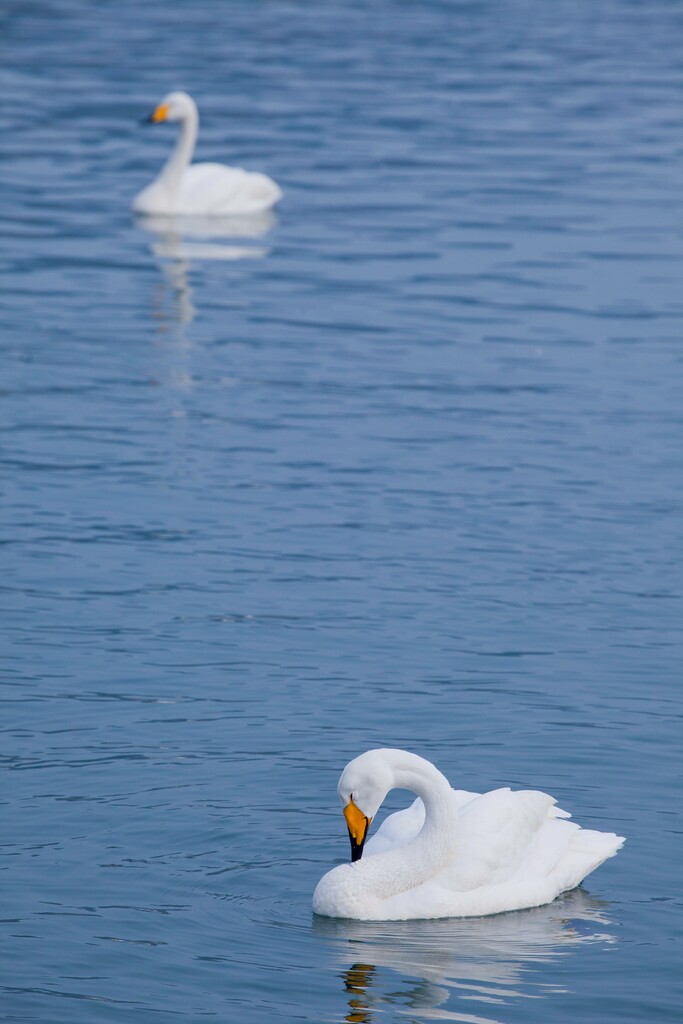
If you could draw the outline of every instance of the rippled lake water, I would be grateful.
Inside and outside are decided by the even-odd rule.
[[[677,2],[368,2],[31,2],[2,8],[2,509],[3,761],[2,1019],[70,1024],[128,1021],[492,1022],[673,1021],[681,1010],[676,968],[681,956],[680,815],[682,440],[683,10]],[[312,919],[309,899],[320,874],[348,855],[335,789],[339,771],[352,756],[373,745],[402,745],[433,759],[458,788],[537,787],[548,789],[585,824],[626,834],[626,847],[576,891],[544,909],[480,920],[365,925]],[[138,124],[170,87],[194,93],[203,116],[198,155],[266,171],[284,187],[275,221],[226,228],[135,224],[129,203],[168,153],[174,129]]]

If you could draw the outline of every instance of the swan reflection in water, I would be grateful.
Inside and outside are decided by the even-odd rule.
[[[557,990],[556,985],[533,982],[533,992],[523,976],[530,967],[571,953],[573,948],[584,943],[613,944],[617,938],[604,930],[611,923],[605,914],[606,904],[577,889],[543,907],[480,918],[392,922],[363,922],[314,917],[314,932],[332,947],[333,957],[340,965],[348,1007],[344,1019],[352,1024],[368,1024],[380,1020],[388,1005],[401,1007],[401,1015],[416,1021],[436,1019],[484,1024],[501,1024],[500,1009],[493,1018],[485,1015],[484,1007],[495,1003],[500,1007],[512,999],[546,996]],[[384,968],[401,977],[386,975]],[[456,1007],[461,998],[464,1007]]]
[[[158,216],[136,216],[136,225],[152,236],[151,249],[158,260],[170,284],[174,301],[174,320],[179,327],[191,322],[196,312],[191,296],[192,292],[188,282],[188,275],[194,261],[230,262],[262,258],[270,253],[267,247],[255,244],[256,239],[262,239],[276,224],[277,218],[271,210],[257,214],[229,217],[184,216],[180,217]]]
[[[260,258],[268,254],[269,248],[253,244],[255,240],[264,237],[276,223],[276,216],[271,210],[255,214],[228,217],[186,216],[179,217],[165,216],[136,216],[136,225],[154,236],[151,246],[153,253],[162,260],[198,260],[229,261]],[[251,244],[236,244],[247,241]]]
[[[184,216],[136,216],[135,225],[151,236],[150,246],[164,274],[165,286],[154,298],[152,304],[152,317],[157,323],[157,333],[167,346],[169,342],[178,355],[191,348],[185,334],[185,328],[194,320],[197,311],[190,282],[190,273],[196,263],[225,261],[230,262],[259,259],[269,254],[269,248],[255,243],[273,228],[278,220],[271,209],[257,214],[228,217]],[[176,366],[166,376],[174,386],[186,387],[192,383],[192,378],[186,366]]]

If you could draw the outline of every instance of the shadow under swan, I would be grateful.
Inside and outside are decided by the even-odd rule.
[[[557,987],[525,979],[525,973],[530,967],[570,953],[579,945],[587,943],[613,944],[617,938],[604,930],[611,924],[605,913],[606,904],[577,889],[543,907],[486,917],[396,922],[366,922],[314,917],[313,932],[330,945],[333,959],[340,965],[348,1007],[344,1020],[353,1024],[370,1024],[381,1017],[389,1005],[402,1007],[402,1012],[415,1020],[437,1019],[484,1024],[504,1024],[499,1014],[504,1004],[514,999],[550,996]],[[497,1006],[496,1017],[484,1016],[493,1003]]]

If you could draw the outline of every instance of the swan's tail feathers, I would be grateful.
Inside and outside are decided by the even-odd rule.
[[[553,804],[549,811],[549,816],[552,818],[558,818],[567,819],[571,818],[571,813],[564,810],[560,808],[555,800],[553,800]]]
[[[625,841],[625,837],[619,836],[613,833],[605,833],[581,828],[573,834],[564,857],[559,866],[562,877],[562,890],[573,888],[605,861],[617,853]]]
[[[604,859],[615,855],[622,846],[625,841],[625,837],[617,835],[613,833],[606,833],[582,828],[575,835],[572,841],[572,845],[587,852],[602,852]]]

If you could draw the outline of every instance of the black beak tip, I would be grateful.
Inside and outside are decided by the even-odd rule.
[[[365,836],[359,844],[350,834],[351,850],[351,858],[353,864],[361,859],[365,842]]]

